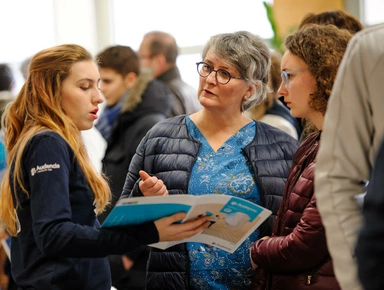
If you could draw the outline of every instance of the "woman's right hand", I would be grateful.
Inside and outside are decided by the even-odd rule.
[[[139,187],[144,196],[155,196],[168,195],[168,191],[165,185],[161,179],[159,179],[155,176],[151,176],[146,172],[140,169],[139,174],[142,180],[139,183]]]
[[[210,224],[208,216],[203,216],[196,219],[192,221],[188,221],[183,223],[175,223],[182,220],[187,215],[182,212],[170,216],[159,219],[154,222],[159,234],[159,242],[169,241],[173,241],[182,240],[188,238],[197,234],[206,228]]]

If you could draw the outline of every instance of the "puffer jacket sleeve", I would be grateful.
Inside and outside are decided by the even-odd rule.
[[[251,249],[252,260],[259,266],[264,269],[276,273],[295,273],[310,269],[318,265],[328,253],[325,237],[325,232],[318,209],[317,210],[315,194],[312,196],[309,202],[302,197],[291,196],[290,203],[301,202],[308,203],[304,210],[300,220],[291,233],[285,236],[276,236],[255,242]],[[313,190],[313,180],[315,163],[311,163],[304,171],[292,192],[300,191],[304,188],[308,190]]]
[[[144,152],[148,138],[146,135],[141,141],[137,147],[136,152],[131,161],[123,189],[121,196],[121,198],[128,197],[143,196],[138,186],[141,179],[139,172],[143,167],[144,159]]]
[[[256,122],[257,126],[257,130],[255,142],[244,149],[248,157],[253,169],[261,192],[262,206],[272,211],[272,215],[261,225],[260,237],[271,235],[273,226],[282,198],[286,181],[293,162],[294,156],[299,145],[297,140],[279,129],[261,122]]]

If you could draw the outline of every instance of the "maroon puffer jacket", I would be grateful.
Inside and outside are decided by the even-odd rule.
[[[303,289],[320,290],[336,290],[341,289],[333,273],[332,262],[327,249],[325,231],[316,204],[316,199],[314,193],[314,178],[315,160],[319,145],[321,131],[310,135],[303,141],[296,153],[293,165],[290,171],[286,185],[283,198],[273,230],[272,238],[256,241],[251,250],[252,259],[259,266],[256,270],[252,289],[285,290],[299,290]]]

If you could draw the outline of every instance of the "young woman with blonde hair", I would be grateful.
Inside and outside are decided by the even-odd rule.
[[[14,102],[7,106],[2,119],[5,135],[4,140],[8,152],[7,163],[8,169],[5,174],[1,187],[0,206],[0,221],[12,237],[11,250],[12,276],[20,289],[111,289],[109,265],[106,256],[112,254],[122,254],[146,244],[161,241],[182,239],[194,235],[209,224],[204,217],[193,222],[182,224],[173,224],[186,215],[182,213],[143,224],[138,227],[101,228],[94,213],[101,213],[110,200],[110,191],[107,181],[92,167],[79,131],[90,129],[97,118],[98,108],[103,99],[99,89],[100,76],[97,65],[88,51],[77,45],[60,45],[42,51],[36,54],[31,61],[27,80]],[[153,186],[163,189],[162,193],[167,194],[166,188],[154,178]]]

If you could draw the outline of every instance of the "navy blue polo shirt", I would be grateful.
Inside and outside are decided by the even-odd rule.
[[[155,225],[151,222],[134,227],[106,228],[100,229],[94,210],[94,196],[71,148],[59,134],[52,132],[44,132],[34,136],[24,151],[22,159],[23,183],[29,194],[29,198],[19,187],[13,190],[13,195],[19,199],[20,206],[17,210],[17,215],[20,223],[21,229],[17,237],[12,238],[11,256],[13,277],[17,285],[23,289],[111,289],[110,270],[106,256],[112,254],[123,254],[135,249],[144,244],[158,242],[158,235]]]

